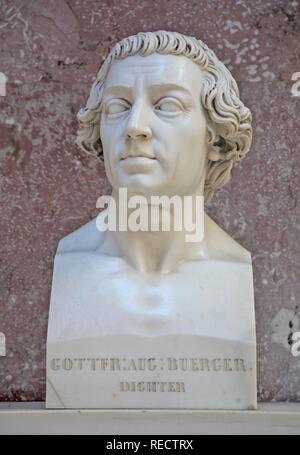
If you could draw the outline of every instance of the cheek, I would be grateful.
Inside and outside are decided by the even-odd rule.
[[[107,149],[109,148],[112,138],[112,133],[110,125],[107,125],[105,121],[101,121],[100,124],[100,135],[102,142],[104,148]]]
[[[110,182],[111,184],[112,182],[112,178],[114,171],[113,155],[114,146],[113,137],[110,133],[109,129],[104,127],[100,128],[100,138],[101,138],[103,154],[105,169],[106,174]]]
[[[196,116],[195,114],[187,126],[186,130],[186,134],[189,135],[191,141],[195,141],[195,142],[203,144],[206,139],[206,135],[207,125],[206,119],[204,113],[198,111]]]
[[[206,136],[206,123],[201,116],[193,121],[187,122],[185,126],[177,130],[177,141],[174,140],[175,146],[179,149],[179,164],[182,169],[182,171],[188,173],[191,177],[195,172],[199,173],[199,169],[203,166],[206,160],[207,153]]]
[[[105,172],[107,177],[111,184],[112,184],[112,173],[113,169],[111,165],[110,159],[109,158],[109,154],[107,153],[107,149],[103,147],[103,152],[104,162]]]
[[[122,144],[120,144],[120,139],[118,139],[118,137],[116,129],[112,128],[111,126],[107,127],[104,126],[100,131],[100,135],[103,149],[104,156],[106,157],[107,161],[115,162],[116,158],[118,155],[120,148]]]
[[[202,157],[203,159],[206,157],[207,149],[207,130],[206,121],[204,117],[200,116],[194,120],[185,131],[185,137],[187,146],[190,150],[190,154],[195,154],[198,156],[193,158],[198,161],[197,158]]]

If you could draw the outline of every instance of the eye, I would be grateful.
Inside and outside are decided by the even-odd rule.
[[[122,99],[114,99],[109,101],[106,105],[106,114],[109,116],[116,116],[122,114],[127,111],[130,110],[130,106],[128,102]]]
[[[182,105],[177,99],[169,97],[168,97],[161,99],[155,106],[155,110],[160,111],[163,113],[170,114],[174,114],[182,112],[184,109]]]

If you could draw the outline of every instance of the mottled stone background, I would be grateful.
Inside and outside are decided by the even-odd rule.
[[[45,348],[53,259],[58,240],[96,215],[95,202],[98,196],[109,190],[102,164],[95,159],[84,155],[74,144],[76,128],[76,113],[86,98],[92,79],[111,44],[123,37],[144,30],[167,29],[195,35],[207,43],[229,67],[238,81],[244,101],[251,108],[254,118],[254,142],[248,157],[234,169],[231,182],[218,193],[208,208],[208,213],[238,241],[253,253],[258,345],[258,388],[260,400],[300,401],[300,357],[293,357],[290,352],[291,334],[300,329],[299,216],[299,178],[300,96],[292,96],[292,74],[300,71],[300,28],[299,5],[297,1],[263,1],[115,0],[0,0],[0,69],[8,78],[6,96],[0,98],[1,217],[0,222],[1,265],[0,278],[0,329],[7,337],[7,357],[0,357],[0,401],[45,400]]]

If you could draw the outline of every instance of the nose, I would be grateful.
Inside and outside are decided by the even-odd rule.
[[[134,140],[138,139],[147,140],[151,139],[152,133],[149,123],[147,112],[147,108],[143,102],[137,102],[132,106],[126,127],[125,134],[127,140]]]

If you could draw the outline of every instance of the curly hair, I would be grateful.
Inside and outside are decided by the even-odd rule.
[[[103,153],[100,135],[100,121],[103,86],[111,66],[116,59],[122,59],[133,55],[148,56],[154,53],[182,55],[190,59],[200,67],[204,74],[204,80],[201,93],[201,102],[206,114],[207,122],[207,140],[210,150],[204,189],[204,195],[206,203],[211,199],[215,191],[228,182],[233,164],[244,158],[250,147],[252,136],[251,122],[252,118],[250,110],[241,101],[237,84],[229,71],[217,57],[214,52],[198,39],[175,32],[167,31],[156,31],[154,32],[143,32],[123,39],[113,46],[101,67],[93,84],[85,107],[80,109],[77,115],[79,126],[76,142],[82,150],[102,158]]]

